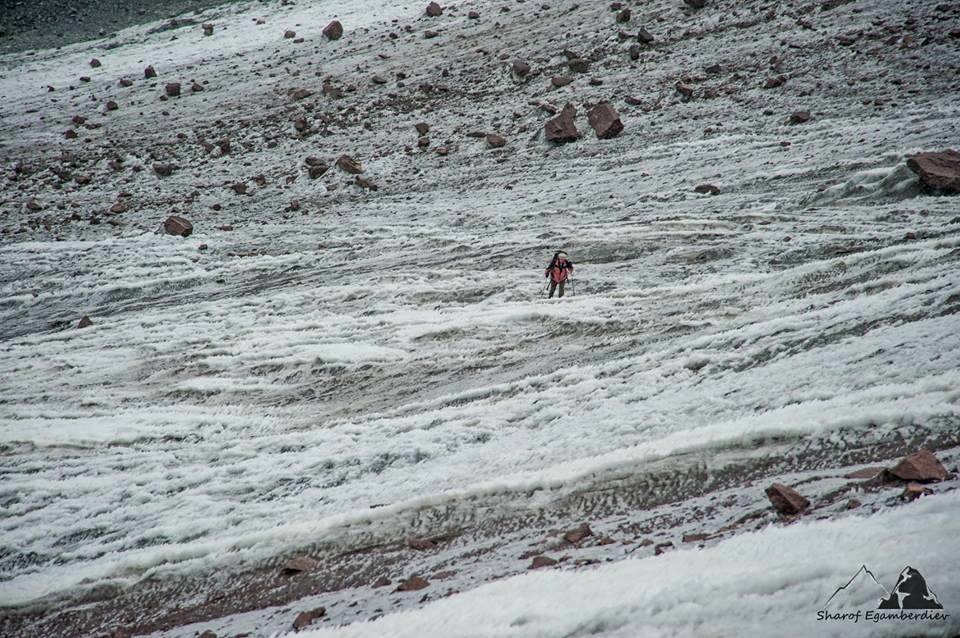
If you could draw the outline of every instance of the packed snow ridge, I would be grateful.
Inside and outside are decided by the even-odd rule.
[[[949,635],[960,630],[957,464],[960,459],[960,155],[960,5],[906,0],[563,2],[384,3],[373,0],[280,1],[220,5],[64,47],[0,54],[0,505],[0,634],[15,636],[272,636],[298,629],[320,636],[682,636]],[[831,594],[863,564],[890,589],[906,565],[922,574],[946,618],[854,623],[816,617]],[[544,299],[544,266],[562,248],[576,266],[564,298]],[[875,610],[876,588],[858,580],[834,610]]]

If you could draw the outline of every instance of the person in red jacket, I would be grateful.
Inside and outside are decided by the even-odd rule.
[[[551,298],[559,285],[559,293],[558,297],[563,297],[564,293],[565,284],[574,269],[573,263],[568,260],[566,253],[562,251],[558,251],[554,256],[547,268],[545,270],[545,276],[550,278],[549,298]]]

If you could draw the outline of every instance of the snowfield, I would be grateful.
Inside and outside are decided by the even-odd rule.
[[[954,635],[960,628],[958,478],[928,485],[934,493],[907,503],[901,483],[847,477],[926,447],[956,476],[960,448],[960,197],[925,191],[904,162],[910,153],[957,148],[960,138],[958,6],[914,1],[812,3],[711,0],[698,12],[675,0],[634,3],[627,23],[604,2],[463,2],[429,19],[423,2],[233,3],[189,16],[177,26],[152,23],[68,47],[0,56],[0,608],[0,634],[23,636],[152,635],[282,636],[300,611],[326,608],[301,636],[586,636]],[[921,571],[950,616],[936,621],[818,621],[823,602],[863,564],[892,584],[906,564]],[[543,299],[543,266],[562,247],[576,264],[574,282],[563,299]],[[577,107],[578,141],[556,147],[544,141],[543,124],[568,101]],[[763,490],[773,482],[793,486],[813,504],[800,519],[777,516]],[[618,109],[626,130],[613,140],[596,139],[585,113],[600,100]],[[875,609],[876,592],[864,585],[838,604],[840,610]],[[359,160],[373,191],[333,164],[344,153]],[[192,221],[187,238],[155,232],[172,213]],[[309,573],[283,575],[285,561],[304,554],[320,561]],[[589,73],[571,73],[565,49],[589,59]],[[320,32],[334,17],[345,25],[343,39],[328,41]],[[414,573],[431,582],[423,591],[394,591]],[[586,521],[593,534],[574,543],[561,536]],[[503,134],[509,144],[493,150],[476,131]],[[630,55],[640,25],[656,37]],[[514,59],[531,63],[526,79],[510,71]],[[559,562],[526,574],[538,554]],[[418,146],[418,122],[431,124],[425,147]],[[312,179],[306,157],[330,166]],[[183,84],[180,97],[164,95],[169,81]],[[574,82],[555,89],[550,78],[570,74]],[[801,109],[811,121],[788,122]]]

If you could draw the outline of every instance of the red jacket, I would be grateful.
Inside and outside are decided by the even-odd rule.
[[[574,269],[572,262],[565,260],[562,261],[558,260],[558,261],[545,269],[545,277],[551,277],[552,281],[558,283],[565,281]]]

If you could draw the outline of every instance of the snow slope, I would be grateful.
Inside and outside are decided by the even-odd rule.
[[[639,517],[657,540],[695,522],[712,533],[758,510],[757,527],[775,522],[755,481],[810,481],[825,517],[846,516],[827,495],[844,486],[842,467],[896,458],[923,445],[942,451],[953,470],[960,441],[957,198],[924,193],[902,163],[905,154],[956,145],[960,123],[956,99],[957,41],[947,31],[957,11],[921,2],[852,2],[826,11],[797,3],[717,2],[694,14],[667,0],[636,6],[631,24],[619,27],[605,4],[465,3],[430,21],[419,4],[367,2],[235,4],[196,16],[197,25],[162,32],[150,24],[120,32],[115,40],[0,57],[0,151],[5,158],[0,249],[0,535],[0,602],[11,612],[9,630],[23,635],[91,635],[120,625],[184,636],[213,618],[255,635],[281,625],[261,610],[331,590],[343,600],[327,623],[351,622],[348,601],[363,601],[361,619],[383,612],[366,587],[373,577],[462,564],[448,589],[465,590],[516,571],[524,543],[589,518],[625,544],[641,537],[618,528]],[[586,606],[566,629],[532,620],[528,635],[566,635],[592,618],[647,623],[682,588],[702,556],[688,551],[653,560],[651,547],[595,572],[530,577],[544,589],[529,605],[556,605],[550,594],[573,580],[617,582],[677,563],[677,578],[662,599],[608,597],[613,614]],[[850,529],[870,539],[910,525],[889,493],[868,499],[861,517],[730,537],[701,555],[726,561],[738,547],[813,546],[820,534]],[[332,571],[324,584],[277,584],[267,578],[282,560],[298,553],[340,554],[456,532],[462,536],[438,559],[401,553]],[[841,544],[795,584],[783,573],[758,602],[755,629],[808,617],[808,608],[790,607],[861,563]],[[563,246],[577,265],[575,292],[560,300],[542,299],[542,266]],[[544,102],[559,107],[571,100],[578,108],[579,141],[555,148],[543,141]],[[359,158],[378,191],[365,190],[337,168],[310,180],[303,161],[312,154],[331,164],[343,152]],[[614,140],[597,140],[586,124],[585,109],[603,98],[620,110],[627,129]],[[591,59],[591,71],[561,89],[548,88],[550,76],[566,73],[566,47]],[[645,25],[658,39],[632,63],[616,32]],[[750,593],[754,560],[702,586]],[[152,232],[173,212],[190,218],[196,229],[187,239]],[[399,633],[443,619],[441,606],[390,621]],[[335,16],[346,25],[342,41],[326,42],[319,32]],[[500,132],[510,144],[494,151],[467,132]],[[462,603],[494,612],[502,599],[479,592]],[[939,494],[920,503],[933,520],[954,498]],[[948,534],[922,552],[924,560],[950,557]],[[508,71],[513,58],[530,60],[534,75],[523,82]],[[430,149],[418,152],[414,122],[431,122]],[[691,632],[704,610],[677,614],[676,632]],[[184,82],[182,97],[160,101],[166,81]],[[786,118],[801,107],[814,112],[811,122],[791,127]],[[88,184],[55,176],[50,165],[93,178]],[[339,100],[322,94],[326,77],[345,92]],[[766,76],[789,76],[780,89],[762,89]],[[178,166],[170,178],[153,174],[157,161]],[[678,80],[696,88],[692,101],[674,91]],[[511,597],[524,579],[489,589]],[[419,599],[393,597],[384,604],[415,608]],[[706,181],[721,188],[715,197],[692,191]],[[77,113],[102,126],[91,129],[69,123]],[[202,145],[230,137],[229,154]],[[312,133],[296,133],[296,116],[308,118]],[[158,80],[141,79],[145,64],[157,66]],[[289,97],[298,86],[315,92],[303,101]],[[837,44],[839,34],[855,34],[856,46]],[[116,200],[129,204],[121,215],[106,212]],[[215,23],[214,37],[202,36],[202,21]],[[292,28],[304,43],[281,37]]]

